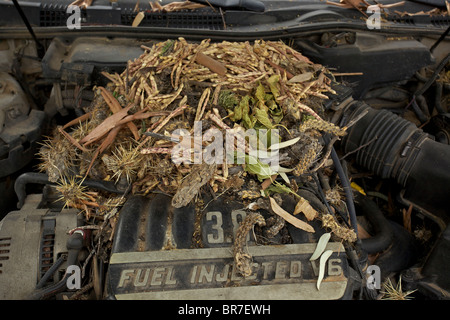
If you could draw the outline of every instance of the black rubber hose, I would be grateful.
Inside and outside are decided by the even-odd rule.
[[[404,198],[421,208],[438,216],[444,216],[448,214],[448,200],[450,193],[448,186],[450,182],[450,146],[435,141],[412,123],[385,110],[375,110],[366,105],[354,105],[347,111],[357,115],[363,109],[369,110],[367,114],[348,130],[348,134],[344,137],[341,144],[344,153],[355,153],[356,163],[370,170],[384,179],[395,179],[400,186],[405,187]]]
[[[356,207],[360,209],[360,211],[369,221],[373,225],[375,235],[369,238],[365,239],[361,239],[361,246],[368,254],[372,254],[384,251],[391,245],[394,237],[393,230],[390,223],[386,218],[375,202],[369,198],[359,193],[355,195]]]
[[[381,281],[391,274],[411,267],[416,263],[419,253],[415,238],[404,228],[400,225],[392,221],[389,221],[392,229],[394,237],[391,246],[386,250],[380,254],[374,262],[375,265],[379,266],[381,273]]]
[[[26,185],[31,183],[36,184],[43,184],[54,185],[57,183],[50,182],[47,175],[42,173],[28,172],[22,174],[16,179],[14,187],[18,200],[17,208],[18,206],[19,210],[23,205],[25,201],[26,195]],[[82,181],[82,185],[88,187],[101,190],[108,192],[119,194],[123,194],[124,192],[116,188],[113,182],[109,181],[92,180],[86,179]]]
[[[52,267],[48,269],[46,273],[42,277],[39,282],[36,286],[36,289],[40,289],[45,285],[47,281],[58,269],[62,264],[66,258],[62,255],[58,258],[58,259],[52,266]]]
[[[428,107],[425,98],[421,95],[417,95],[419,96],[414,96],[412,102],[411,100],[411,105],[413,109],[413,110],[420,121],[422,123],[424,123],[428,121],[430,117]]]
[[[441,115],[446,113],[447,111],[443,109],[441,101],[442,97],[443,89],[443,84],[440,82],[436,82],[435,101],[435,108],[438,113],[441,114]]]
[[[424,85],[415,92],[414,95],[415,96],[423,95],[428,89],[435,81],[439,75],[439,74],[442,70],[447,64],[450,60],[450,52],[446,57],[442,59],[435,69],[432,75],[424,84]]]

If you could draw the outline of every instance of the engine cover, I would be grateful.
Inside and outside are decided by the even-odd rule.
[[[349,269],[344,249],[340,243],[330,242],[326,249],[334,251],[326,264],[324,279],[318,290],[317,283],[320,262],[309,260],[316,246],[318,235],[310,237],[312,243],[295,243],[295,239],[306,239],[295,235],[293,243],[286,244],[264,245],[256,244],[253,236],[248,237],[246,249],[252,258],[252,274],[244,278],[235,267],[232,251],[233,236],[247,213],[242,208],[242,204],[233,201],[219,200],[210,202],[199,219],[196,219],[196,211],[193,205],[177,209],[171,206],[171,198],[160,193],[148,198],[136,196],[129,199],[121,210],[114,241],[107,279],[108,298],[117,299],[229,299],[284,299],[341,299],[346,298],[350,288],[348,279]],[[198,248],[198,239],[193,235],[200,230],[202,247]]]

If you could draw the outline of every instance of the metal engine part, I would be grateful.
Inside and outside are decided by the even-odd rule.
[[[344,248],[337,242],[330,242],[325,249],[334,251],[326,264],[324,280],[320,286],[320,290],[316,287],[319,269],[319,261],[309,260],[316,247],[316,240],[311,238],[311,243],[296,243],[269,245],[258,244],[253,235],[249,235],[245,249],[252,258],[252,274],[244,278],[236,268],[233,258],[232,247],[234,235],[247,213],[238,202],[222,200],[211,201],[201,218],[196,217],[196,209],[192,205],[178,209],[171,206],[171,198],[161,194],[156,194],[149,198],[138,196],[129,199],[121,210],[113,245],[106,285],[108,299],[254,299],[313,299],[345,299],[352,290],[349,278],[349,269]],[[194,238],[194,234],[199,232],[202,236]]]
[[[5,177],[21,169],[33,159],[36,149],[36,143],[41,137],[41,129],[45,116],[44,111],[35,110],[31,110],[25,94],[16,80],[6,72],[0,72],[0,177]]]
[[[39,205],[43,195],[29,195],[21,210],[11,212],[1,221],[0,228],[0,300],[25,299],[33,292],[40,279],[61,255],[67,253],[66,243],[69,236],[68,231],[78,226],[78,210],[72,209],[65,209],[60,212],[53,212],[47,209],[40,209]],[[62,270],[67,267],[64,262],[53,276],[53,282],[57,282]]]

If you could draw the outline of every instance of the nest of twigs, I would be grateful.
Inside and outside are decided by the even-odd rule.
[[[193,164],[194,152],[182,163],[173,163],[172,152],[177,143],[172,134],[176,129],[193,134],[196,121],[202,123],[202,134],[211,127],[219,130],[280,129],[281,142],[293,141],[282,157],[282,165],[298,176],[307,173],[313,166],[322,165],[326,159],[321,159],[322,149],[319,138],[324,131],[338,137],[345,134],[345,128],[340,128],[323,119],[323,102],[332,92],[329,71],[324,67],[313,62],[282,42],[261,41],[249,42],[228,42],[212,43],[209,39],[195,44],[181,38],[141,47],[146,51],[138,58],[129,62],[122,74],[102,74],[110,80],[108,87],[94,87],[95,99],[84,115],[59,128],[40,150],[41,170],[47,173],[52,182],[59,182],[64,204],[85,210],[90,216],[104,214],[107,198],[81,188],[70,191],[85,179],[113,181],[119,189],[130,187],[133,194],[147,195],[156,190],[174,196],[173,206],[181,207],[191,202],[206,183],[218,194],[234,190],[232,181],[238,181],[242,191],[252,182],[257,185],[255,198],[263,195],[259,189],[276,192],[284,188],[270,183],[277,172],[264,173],[264,167],[242,165],[224,162],[213,165]],[[212,142],[203,140],[201,146],[204,150]],[[243,170],[232,170],[239,165]]]

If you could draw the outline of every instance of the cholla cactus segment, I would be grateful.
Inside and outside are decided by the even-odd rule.
[[[123,176],[128,183],[132,181],[140,167],[142,157],[139,151],[135,148],[129,142],[128,146],[122,145],[124,144],[119,144],[111,154],[111,155],[106,154],[101,158],[106,167],[108,171],[113,172],[112,179],[119,181]]]
[[[343,136],[347,133],[346,132],[345,128],[341,128],[338,126],[330,122],[324,120],[313,118],[303,122],[298,129],[302,132],[304,132],[311,129],[319,130],[324,132],[333,134],[337,136]]]
[[[318,155],[315,149],[316,148],[308,148],[301,156],[298,163],[295,168],[294,167],[293,173],[295,176],[299,176],[305,173],[312,164],[316,159]]]
[[[90,199],[86,192],[88,187],[83,186],[82,183],[77,181],[75,177],[64,177],[57,183],[56,190],[62,194],[58,200],[63,202],[65,207],[69,207],[78,208],[82,207],[83,201],[88,201]]]
[[[244,220],[241,224],[236,233],[233,250],[234,259],[237,269],[244,277],[248,277],[252,274],[251,261],[252,257],[247,253],[244,252],[243,248],[246,243],[247,235],[256,223],[260,226],[265,226],[266,223],[264,217],[260,214],[256,212],[252,212],[246,216]]]
[[[41,161],[40,162],[38,168],[40,171],[46,173],[49,181],[55,183],[62,177],[69,174],[69,172],[73,166],[73,163],[72,159],[75,158],[75,151],[68,141],[57,132],[54,137],[43,142],[42,146],[39,150],[37,155]]]
[[[356,233],[352,230],[348,228],[342,226],[337,223],[337,222],[331,214],[326,214],[321,217],[323,227],[331,229],[331,232],[338,237],[346,241],[353,242],[355,242],[357,239]]]

